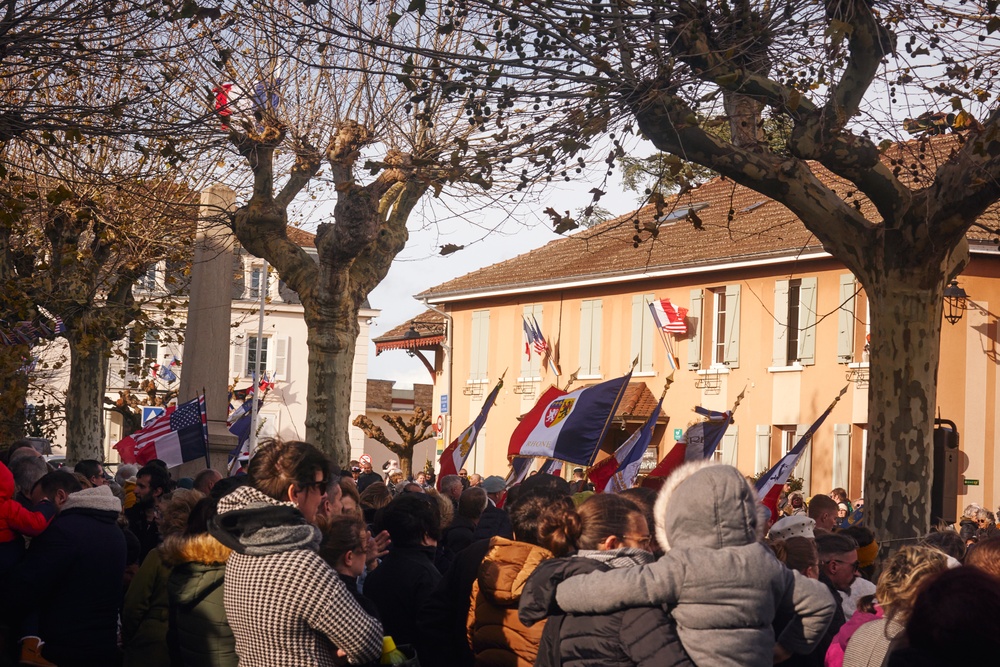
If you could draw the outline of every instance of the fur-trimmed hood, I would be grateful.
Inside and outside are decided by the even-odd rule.
[[[731,546],[743,546],[762,539],[766,528],[766,509],[758,502],[755,489],[735,467],[705,460],[685,463],[674,471],[665,481],[654,506],[657,540],[665,551],[673,547],[704,547],[716,549]]]
[[[103,485],[98,487],[88,488],[69,494],[65,502],[60,509],[60,513],[78,509],[112,512],[116,515],[122,511],[121,501],[114,495],[110,487]]]
[[[173,566],[185,563],[196,563],[206,565],[212,565],[225,563],[232,551],[207,532],[195,535],[171,535],[165,538],[163,543],[160,547],[162,559],[165,564]]]

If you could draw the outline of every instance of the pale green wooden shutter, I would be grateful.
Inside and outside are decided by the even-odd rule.
[[[697,370],[701,368],[701,361],[703,326],[704,320],[703,311],[704,295],[702,289],[696,289],[690,291],[690,305],[688,317],[690,336],[688,343],[688,355],[687,366],[689,370]]]
[[[772,366],[778,367],[787,366],[788,324],[788,306],[789,280],[777,280],[775,284],[774,297],[774,309],[773,313],[774,321],[773,349],[772,354]]]
[[[755,453],[755,468],[754,473],[758,473],[766,471],[770,466],[771,426],[766,424],[756,426]]]
[[[739,368],[740,320],[740,299],[741,287],[738,283],[734,285],[727,285],[725,289],[727,318],[726,323],[724,357],[724,364],[731,368]]]
[[[799,362],[803,365],[815,365],[817,308],[817,277],[801,278],[799,294],[799,323],[798,352]]]
[[[590,365],[591,361],[592,338],[593,334],[593,306],[594,302],[590,300],[585,300],[581,302],[580,327],[580,348],[579,357],[580,373],[584,375],[592,375],[593,373]]]
[[[481,311],[473,311],[472,316],[470,372],[469,381],[488,380],[488,356],[489,334],[489,310]]]
[[[651,372],[653,368],[652,358],[653,354],[653,340],[657,335],[654,329],[655,325],[648,304],[654,300],[656,295],[632,295],[632,323],[630,360],[639,357],[639,363],[635,370],[639,372]]]
[[[834,424],[833,474],[832,479],[834,488],[839,487],[846,489],[848,488],[850,468],[850,456],[851,424]]]
[[[486,382],[489,378],[488,366],[490,323],[490,312],[486,310],[481,312],[480,325],[479,349],[480,347],[478,379]]]
[[[837,345],[838,363],[851,363],[854,359],[855,311],[856,291],[854,274],[840,274],[839,308],[838,315],[838,341]]]
[[[643,356],[643,332],[642,328],[643,322],[642,311],[644,307],[643,299],[643,295],[633,295],[631,298],[631,322],[632,326],[630,352],[629,360],[639,358],[638,371],[642,372]]]
[[[593,300],[592,317],[591,352],[590,360],[591,374],[596,375],[601,375],[601,369],[600,363],[602,348],[602,300]]]
[[[721,462],[728,465],[737,466],[738,456],[738,432],[739,428],[737,424],[730,424],[722,440],[721,445],[722,451]]]

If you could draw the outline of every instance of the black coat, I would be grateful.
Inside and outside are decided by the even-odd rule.
[[[385,635],[392,636],[396,644],[414,644],[417,639],[416,622],[420,603],[434,588],[442,577],[434,565],[435,548],[423,547],[393,547],[377,568],[368,574],[364,583],[364,595],[376,604],[383,626]]]
[[[422,664],[456,667],[471,667],[474,663],[474,656],[466,638],[466,626],[470,605],[471,591],[481,565],[490,548],[490,540],[481,540],[475,542],[457,555],[451,565],[437,585],[424,600],[416,620],[419,636],[416,646]]]
[[[476,524],[472,520],[462,516],[455,516],[452,522],[443,532],[440,544],[454,555],[463,550],[475,541],[474,534]]]
[[[821,573],[820,579],[829,589],[836,604],[833,618],[819,644],[808,654],[794,654],[786,661],[780,664],[789,667],[823,667],[825,663],[825,656],[834,638],[846,622],[846,616],[842,606],[842,598],[835,588],[829,582],[825,575]],[[794,616],[786,615],[779,612],[775,617],[772,625],[776,640],[790,623],[798,621]]]
[[[81,507],[62,510],[42,534],[34,538],[23,560],[3,583],[4,599],[17,602],[22,613],[38,613],[39,633],[45,642],[43,655],[60,666],[93,665],[113,665],[117,658],[117,620],[126,556],[126,544],[122,529],[116,524],[117,512]]]
[[[486,507],[482,514],[474,532],[474,540],[488,539],[499,536],[508,539],[514,539],[512,525],[509,516],[505,510],[496,507],[492,502],[488,502]]]
[[[555,601],[556,588],[564,579],[581,574],[611,569],[605,564],[587,557],[571,557],[543,561],[527,580],[519,605],[519,619],[528,626],[547,618],[535,663],[536,667],[557,667],[561,665],[577,667],[668,667],[693,666],[680,641],[673,618],[659,606],[628,609],[605,615],[582,615],[562,613]]]
[[[368,473],[361,473],[358,478],[356,483],[359,493],[364,491],[369,486],[375,483],[384,482],[382,476],[374,472]]]

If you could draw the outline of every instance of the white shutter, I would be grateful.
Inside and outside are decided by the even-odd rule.
[[[737,453],[738,443],[738,432],[739,428],[737,424],[730,424],[722,440],[722,463],[736,467],[738,459]]]
[[[772,366],[778,367],[787,366],[788,322],[788,308],[789,280],[777,280],[775,284],[774,297],[774,309],[773,313],[774,321],[773,349],[772,354]]]
[[[642,343],[639,370],[642,372],[653,372],[653,352],[654,338],[658,336],[655,332],[655,325],[649,305],[655,298],[655,294],[646,294],[641,301],[641,333]]]
[[[601,370],[600,362],[602,350],[602,300],[594,300],[593,305],[592,316],[591,350],[590,365],[593,375],[601,375]]]
[[[275,337],[275,352],[273,360],[273,367],[270,369],[272,373],[272,380],[288,380],[288,366],[287,361],[290,339],[286,337]]]
[[[756,426],[755,453],[755,467],[754,474],[768,470],[770,466],[771,426],[766,424]]]
[[[592,323],[593,301],[587,300],[581,301],[580,316],[580,340],[579,359],[580,373],[584,375],[591,375],[592,371],[590,367],[590,353],[592,345]]]
[[[636,369],[641,372],[645,370],[643,367],[645,360],[643,356],[643,317],[642,313],[644,306],[643,295],[633,295],[631,298],[631,321],[632,329],[631,333],[630,360],[638,358],[640,362]]]
[[[838,363],[851,363],[854,359],[855,310],[856,288],[853,274],[840,274],[840,283],[838,319],[838,340],[837,345]]]
[[[697,370],[701,368],[701,355],[703,328],[704,317],[703,312],[704,295],[702,289],[696,289],[690,291],[690,306],[687,320],[690,325],[690,337],[688,344],[687,366],[689,370]]]
[[[741,288],[739,284],[725,286],[726,300],[726,336],[724,352],[724,364],[731,368],[739,368],[740,322],[740,298]]]
[[[850,468],[850,454],[851,424],[834,424],[833,474],[832,479],[834,488],[840,487],[846,489],[848,488]]]
[[[479,349],[480,347],[478,378],[481,381],[488,381],[489,377],[488,363],[489,357],[490,311],[485,310],[481,311],[480,326]]]
[[[811,365],[815,364],[817,310],[817,277],[801,278],[799,297],[799,318],[798,355],[801,365]]]
[[[232,377],[241,378],[245,376],[246,366],[246,342],[249,335],[245,333],[237,337],[232,346],[232,352],[231,373]]]

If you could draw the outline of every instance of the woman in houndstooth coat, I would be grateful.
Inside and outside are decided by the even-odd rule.
[[[210,533],[233,551],[225,568],[224,605],[234,636],[241,667],[325,667],[337,664],[337,655],[345,656],[351,664],[361,664],[379,657],[382,645],[382,624],[364,612],[337,575],[319,556],[320,530],[312,523],[325,496],[332,466],[324,454],[308,443],[272,441],[261,445],[249,465],[248,475],[251,486],[242,487],[220,500]]]

